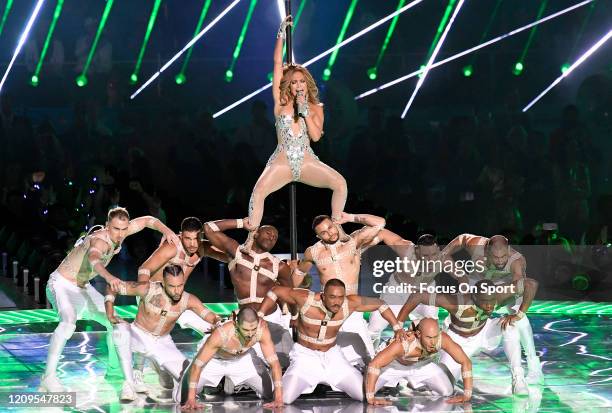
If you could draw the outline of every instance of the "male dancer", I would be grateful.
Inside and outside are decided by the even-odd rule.
[[[384,227],[385,219],[377,216],[365,214],[348,214],[343,212],[337,224],[328,215],[320,215],[314,218],[312,227],[320,241],[306,249],[304,257],[294,272],[294,285],[299,285],[314,263],[319,273],[322,289],[329,280],[336,279],[343,281],[346,286],[346,295],[358,294],[359,273],[361,264],[361,249],[369,244]],[[374,355],[374,348],[367,330],[367,325],[361,314],[355,313],[344,323],[340,331],[346,333],[344,338],[340,336],[342,350],[353,365],[365,365]],[[363,224],[362,228],[349,235],[344,234],[340,225],[348,222]],[[361,345],[350,338],[356,333],[365,347],[365,351],[360,350]]]
[[[504,284],[506,293],[491,293],[491,288],[496,288],[491,282],[484,280],[478,282],[474,287],[474,292],[470,294],[466,293],[448,294],[424,293],[412,294],[400,312],[398,319],[402,323],[418,304],[428,304],[446,309],[450,315],[450,325],[447,333],[464,351],[470,357],[478,354],[483,350],[492,350],[496,348],[503,337],[504,352],[508,358],[512,375],[512,389],[515,394],[528,394],[521,363],[520,346],[518,331],[514,323],[524,317],[535,296],[538,285],[537,281],[530,278],[525,278],[509,284]],[[516,315],[508,315],[500,319],[489,319],[498,304],[502,305],[516,297],[522,297],[522,302]],[[443,353],[440,361],[447,366],[456,381],[459,376],[460,366],[448,354]]]
[[[274,349],[274,344],[266,322],[250,307],[243,307],[228,321],[216,328],[204,345],[195,356],[188,375],[188,394],[183,396],[183,400],[175,400],[186,403],[181,407],[186,410],[202,408],[204,406],[196,402],[196,395],[200,393],[204,386],[216,387],[223,377],[228,378],[237,385],[244,384],[251,388],[262,398],[272,398],[272,383],[268,370],[259,357],[255,356],[253,346],[259,343],[265,359],[272,371],[272,377],[274,385],[274,400],[264,405],[265,409],[283,406],[282,385],[281,377],[282,373],[279,361]]]
[[[495,285],[514,282],[526,278],[526,261],[524,256],[510,246],[507,238],[501,235],[495,235],[490,238],[468,234],[462,234],[452,240],[444,250],[445,253],[450,255],[462,249],[466,250],[471,256],[472,261],[482,260],[485,264],[486,270],[480,273],[474,272],[467,281],[472,284],[481,279],[491,280]],[[532,328],[527,315],[516,322],[519,333],[521,345],[526,355],[528,369],[527,382],[531,384],[542,384],[544,380],[540,360],[536,353]],[[521,304],[521,297],[507,303],[507,308],[511,313],[516,314]]]
[[[325,383],[335,389],[343,391],[356,400],[363,400],[363,381],[362,374],[350,364],[336,344],[340,328],[353,312],[373,311],[378,310],[393,327],[398,340],[405,338],[406,334],[387,305],[379,299],[346,294],[346,288],[341,280],[335,278],[327,281],[321,294],[303,289],[278,286],[271,288],[259,311],[265,312],[274,306],[278,298],[299,309],[299,316],[297,321],[298,339],[290,354],[291,363],[283,378],[283,399],[286,404],[290,404],[302,394],[312,392],[319,383]]]
[[[366,399],[369,405],[390,405],[391,401],[374,397],[375,393],[384,386],[394,387],[403,379],[407,380],[411,389],[419,389],[424,388],[439,396],[450,396],[453,392],[453,384],[445,372],[439,365],[439,351],[443,350],[452,357],[454,361],[461,365],[462,376],[464,380],[464,393],[446,401],[452,403],[460,403],[467,402],[471,399],[472,391],[472,365],[470,360],[461,348],[445,333],[440,331],[437,320],[432,318],[423,318],[417,323],[415,332],[410,335],[411,340],[398,341],[394,340],[386,347],[378,353],[370,363],[365,378]]]
[[[417,241],[417,245],[384,228],[378,235],[372,244],[382,242],[393,249],[401,258],[405,257],[416,265],[407,272],[394,272],[385,286],[387,291],[391,291],[395,288],[405,285],[412,285],[418,288],[423,284],[431,284],[439,271],[423,267],[429,266],[433,267],[437,263],[442,269],[447,259],[441,252],[434,236],[429,234],[422,234]],[[383,292],[379,297],[388,304],[396,317],[409,296],[409,293],[402,294],[394,292]],[[387,325],[386,321],[378,314],[374,313],[370,315],[368,330],[376,348],[381,333]],[[411,319],[431,318],[438,319],[438,308],[420,303],[410,315]],[[419,264],[418,270],[412,271]]]
[[[184,291],[185,277],[181,267],[172,264],[163,268],[162,282],[132,282],[122,283],[119,287],[119,295],[137,296],[141,298],[135,320],[131,323],[127,323],[115,316],[113,305],[116,293],[108,287],[105,299],[105,307],[108,318],[114,325],[113,336],[125,378],[120,397],[121,401],[133,401],[136,397],[136,393],[132,363],[132,352],[143,354],[152,361],[160,375],[160,384],[169,390],[175,387],[186,365],[186,359],[176,347],[170,334],[178,319],[186,310],[190,310],[210,324],[216,324],[220,319],[216,314],[207,309],[197,297]]]
[[[91,233],[78,241],[59,266],[50,276],[46,289],[47,298],[58,313],[60,321],[51,338],[48,350],[46,370],[40,385],[40,391],[60,392],[66,390],[56,375],[57,366],[67,340],[73,335],[77,319],[91,319],[103,324],[107,330],[106,340],[109,353],[109,365],[117,364],[116,354],[112,342],[112,327],[105,315],[103,296],[88,282],[98,274],[105,279],[113,291],[117,292],[122,281],[110,273],[106,268],[114,255],[118,254],[125,238],[147,227],[161,232],[172,246],[181,243],[176,235],[158,219],[150,216],[144,216],[130,220],[128,212],[125,208],[118,207],[111,209],[108,213],[106,225],[103,229]]]
[[[230,275],[240,308],[250,307],[259,312],[266,293],[277,283],[286,286],[292,286],[290,266],[270,253],[278,238],[278,231],[273,226],[265,225],[258,228],[253,235],[253,243],[248,253],[243,252],[238,242],[224,233],[224,231],[237,228],[244,228],[248,222],[247,217],[243,219],[229,219],[207,222],[204,226],[204,233],[213,246],[231,258],[229,265]],[[289,353],[293,344],[287,321],[285,321],[281,310],[277,305],[265,311],[263,318],[268,322],[281,365],[287,366]],[[255,351],[260,352],[259,345]]]

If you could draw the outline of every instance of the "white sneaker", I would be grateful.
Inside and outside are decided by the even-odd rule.
[[[516,374],[518,375],[513,375],[512,380],[512,393],[515,395],[529,395],[529,391],[523,375],[521,373],[520,375]]]
[[[133,384],[127,381],[124,381],[121,392],[120,399],[123,402],[130,402],[135,400],[136,398],[136,392]]]
[[[526,382],[529,384],[535,385],[539,385],[544,384],[544,376],[541,370],[529,370],[529,372],[526,378]]]
[[[51,374],[47,375],[43,375],[41,379],[40,388],[39,386],[39,391],[44,392],[65,392],[66,390],[65,386],[62,384],[55,374]]]
[[[233,382],[230,378],[226,376],[225,378],[224,385],[224,393],[227,395],[231,395],[234,393],[235,387]]]
[[[144,382],[143,373],[142,371],[138,370],[134,370],[133,374],[134,388],[137,393],[147,393],[148,389]]]

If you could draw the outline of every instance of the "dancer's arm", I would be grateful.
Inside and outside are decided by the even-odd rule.
[[[198,255],[203,258],[204,257],[209,257],[221,262],[227,263],[232,259],[226,253],[217,248],[218,247],[213,246],[211,242],[205,239],[205,240],[200,241],[200,246],[198,251]]]
[[[501,325],[502,329],[504,329],[509,325],[514,325],[514,322],[518,321],[525,317],[526,313],[534,298],[538,288],[538,282],[531,278],[521,278],[521,279],[514,281],[510,284],[503,284],[500,286],[508,286],[508,293],[497,294],[498,303],[502,304],[518,296],[522,296],[522,302],[517,313],[507,315],[502,318]]]
[[[402,323],[399,322],[386,302],[378,298],[355,295],[348,295],[347,298],[349,302],[349,307],[350,311],[367,312],[378,311],[380,314],[389,324],[394,330],[396,339],[405,339],[408,337],[402,327]]]
[[[138,282],[148,282],[152,274],[154,274],[160,270],[164,266],[176,255],[177,247],[166,242],[163,242],[143,264],[138,268]]]
[[[397,319],[399,322],[403,324],[410,314],[419,304],[430,305],[431,295],[433,293],[421,292],[412,293],[407,300],[398,314]],[[452,304],[446,294],[435,294],[434,303],[436,307],[440,307],[446,309],[448,312],[451,308]]]
[[[513,262],[511,265],[510,269],[512,273],[512,281],[515,282],[522,278],[526,277],[526,262],[525,258],[522,254],[521,257]]]
[[[386,223],[385,218],[368,214],[350,214],[343,212],[337,224],[343,224],[348,222],[352,222],[365,225],[364,227],[352,233],[351,235],[355,240],[358,248],[373,240],[384,227]]]
[[[225,253],[229,256],[233,258],[239,245],[237,241],[223,233],[224,231],[231,229],[235,229],[244,228],[247,221],[246,217],[243,219],[227,219],[214,221],[210,221],[204,224],[203,229],[206,237],[212,245]]]
[[[292,25],[292,18],[289,14],[283,21],[280,26],[275,44],[273,59],[274,64],[273,69],[272,90],[275,107],[275,115],[278,114],[279,106],[281,105],[280,98],[280,83],[283,76],[283,47],[286,36],[286,28]]]
[[[389,230],[384,228],[376,235],[372,241],[373,245],[375,245],[379,242],[382,242],[393,249],[395,253],[401,257],[412,256],[414,255],[414,243]]]
[[[308,95],[301,97],[297,97],[298,105],[308,105],[308,109],[304,111],[308,114],[303,117],[306,124],[309,138],[314,142],[318,142],[323,134],[324,114],[323,107],[319,105],[308,103]]]
[[[275,286],[269,290],[260,307],[258,314],[261,318],[262,317],[278,305],[276,304],[279,299],[289,305],[303,304],[303,299],[300,298],[301,292],[307,293],[307,290],[297,290],[292,288],[280,286]]]
[[[392,405],[391,401],[383,398],[375,398],[375,388],[382,369],[391,363],[397,358],[402,356],[404,351],[400,341],[395,340],[391,342],[391,344],[379,352],[369,364],[364,378],[365,396],[367,403],[373,405]]]
[[[274,400],[270,403],[264,404],[263,408],[269,408],[280,407],[283,405],[282,390],[282,372],[280,364],[270,332],[266,322],[264,320],[263,325],[264,325],[262,335],[260,341],[260,345],[264,358],[270,367],[274,386]]]
[[[89,263],[94,271],[103,278],[104,278],[114,292],[118,292],[122,281],[118,278],[111,274],[101,262],[102,254],[107,252],[109,248],[109,245],[101,239],[97,238],[93,238],[87,252],[87,258]],[[82,289],[83,286],[79,285]]]
[[[278,275],[277,282],[282,286],[289,287],[293,287],[292,278],[293,271],[291,266],[282,260],[279,265]]]
[[[214,356],[222,345],[222,340],[219,331],[214,331],[196,355],[190,367],[189,379],[188,386],[189,386],[187,399],[185,403],[181,408],[183,410],[202,409],[204,405],[196,402],[197,385],[203,369],[206,365]]]
[[[148,293],[150,284],[149,282],[138,282],[130,281],[126,282],[120,281],[121,284],[118,290],[118,295],[137,296],[144,297]],[[104,301],[105,311],[108,319],[114,324],[121,322],[122,320],[114,314],[114,303],[117,293],[107,284]]]
[[[461,365],[461,369],[463,381],[464,391],[463,395],[458,395],[446,400],[450,403],[461,403],[470,401],[472,394],[473,385],[472,372],[472,365],[471,361],[460,346],[456,343],[444,332],[439,332],[442,336],[441,349],[443,350],[451,356],[455,362]]]
[[[175,233],[158,219],[152,216],[143,216],[141,217],[135,218],[129,221],[127,235],[131,235],[138,232],[142,230],[146,227],[147,228],[153,229],[163,234],[164,238],[170,243],[176,246],[178,246],[181,241]]]
[[[191,310],[205,321],[213,325],[221,321],[221,319],[218,315],[207,308],[204,305],[195,295],[191,294],[190,293],[189,297],[187,309]]]
[[[292,270],[292,286],[296,288],[300,286],[313,265],[314,261],[312,255],[312,247],[306,248],[303,258],[299,262],[296,268]]]

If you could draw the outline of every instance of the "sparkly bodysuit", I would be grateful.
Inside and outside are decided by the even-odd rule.
[[[308,152],[315,160],[319,160],[310,146],[310,140],[308,136],[307,129],[304,119],[299,118],[300,131],[298,136],[295,136],[292,128],[293,120],[293,116],[285,114],[281,114],[276,117],[276,125],[279,144],[276,149],[269,159],[266,165],[270,165],[278,156],[284,150],[291,170],[293,181],[298,181],[301,174],[301,168],[304,161],[305,153]]]

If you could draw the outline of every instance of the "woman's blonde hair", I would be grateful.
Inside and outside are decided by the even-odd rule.
[[[319,92],[315,80],[307,69],[300,65],[293,64],[289,65],[285,65],[283,69],[283,75],[279,86],[280,92],[280,104],[283,106],[288,104],[290,100],[290,86],[293,73],[298,72],[302,73],[306,81],[308,101],[312,104],[319,104]]]

